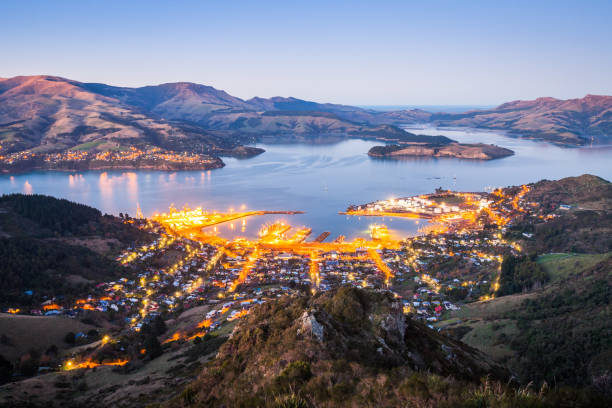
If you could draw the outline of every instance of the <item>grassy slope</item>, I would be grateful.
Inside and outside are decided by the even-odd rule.
[[[555,327],[560,331],[550,333],[554,338],[540,339],[543,345],[557,341],[559,346],[572,344],[573,332],[586,337],[595,336],[603,341],[608,341],[610,333],[602,333],[600,323],[612,324],[609,314],[610,301],[591,305],[587,303],[596,297],[598,288],[612,288],[612,253],[600,254],[564,254],[559,253],[541,256],[537,261],[550,273],[551,282],[541,290],[535,292],[505,296],[486,302],[478,302],[471,304],[452,314],[445,320],[438,323],[439,327],[470,345],[490,355],[496,360],[507,364],[516,372],[522,372],[523,376],[527,375],[524,369],[527,356],[520,353],[528,353],[526,341],[534,341]],[[583,354],[588,365],[595,366],[596,359],[603,358],[612,363],[610,356],[601,355],[594,349],[577,351]],[[528,305],[535,308],[535,312],[543,314],[534,320],[530,319]],[[568,378],[567,382],[590,382],[585,378]],[[572,304],[572,299],[579,299],[583,296],[583,304]],[[546,377],[546,373],[533,373],[541,380]],[[551,356],[564,351],[551,349]],[[570,327],[565,326],[564,321],[572,322]],[[595,369],[590,374],[602,373]],[[534,337],[529,338],[525,333],[531,333]],[[604,343],[602,351],[608,347]],[[530,378],[521,378],[526,381]]]
[[[50,345],[56,345],[60,350],[68,347],[64,340],[65,335],[69,332],[87,332],[92,329],[96,329],[96,327],[81,322],[75,319],[71,319],[62,317],[44,316],[33,316],[13,315],[0,313],[0,334],[7,336],[10,341],[8,345],[0,344],[0,355],[12,361],[27,352],[32,348],[44,352]]]
[[[582,270],[594,267],[596,264],[612,257],[612,252],[609,252],[601,254],[588,254],[562,253],[546,254],[539,257],[537,262],[544,268],[551,278],[551,282],[558,282],[568,278],[573,274],[575,274]]]
[[[51,402],[56,403],[61,402],[62,406],[74,407],[91,406],[117,406],[140,407],[166,400],[179,391],[189,382],[196,378],[205,362],[213,358],[220,345],[232,331],[237,322],[236,321],[225,323],[211,334],[211,339],[197,345],[192,342],[176,342],[168,345],[163,355],[145,364],[141,362],[133,362],[134,367],[129,370],[116,369],[111,367],[100,367],[90,370],[79,370],[68,372],[54,372],[25,379],[15,383],[0,386],[0,407],[7,405],[19,407],[47,407]],[[207,311],[210,306],[199,306],[185,311],[176,319],[167,321],[169,334],[193,325],[201,320],[201,315]],[[69,319],[54,317],[34,318],[43,329],[54,323],[57,327],[51,328],[61,334],[63,330],[71,330],[75,332],[79,329],[79,322]],[[87,345],[66,349],[61,349],[65,344],[57,344],[60,348],[60,352],[66,356],[77,350],[84,350],[92,345]],[[29,346],[45,349],[51,344],[34,344],[30,341],[22,347],[27,351]],[[25,323],[20,327],[26,330],[28,322],[33,322],[32,318],[25,316],[18,316]],[[4,315],[0,315],[0,333],[2,333],[2,324]],[[31,340],[24,333],[20,332],[24,340]],[[6,323],[16,316],[6,316]],[[24,318],[29,319],[26,323]]]

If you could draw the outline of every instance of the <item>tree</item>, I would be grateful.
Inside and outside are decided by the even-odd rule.
[[[154,333],[158,336],[165,333],[167,330],[165,323],[162,318],[158,314],[153,320],[151,324],[152,329]]]
[[[1,355],[0,356],[0,384],[2,384],[7,382],[11,380],[12,375],[13,371],[13,367],[11,363]]]
[[[156,358],[163,354],[163,350],[157,338],[154,334],[150,333],[145,337],[144,343],[144,347],[146,351],[146,355],[152,359]]]
[[[549,277],[545,270],[535,261],[535,255],[529,256],[505,256],[502,262],[500,277],[500,295],[508,295],[530,289],[535,286],[540,285],[548,281]]]

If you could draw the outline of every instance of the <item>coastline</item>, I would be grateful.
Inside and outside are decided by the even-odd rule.
[[[178,163],[167,161],[158,163],[144,162],[112,163],[105,164],[88,162],[66,162],[49,164],[31,163],[19,163],[19,165],[10,167],[1,167],[0,172],[4,174],[9,174],[24,173],[34,171],[63,171],[67,172],[84,171],[124,170],[144,170],[167,171],[177,171],[210,170],[222,168],[226,165],[221,159],[217,158],[209,163]]]

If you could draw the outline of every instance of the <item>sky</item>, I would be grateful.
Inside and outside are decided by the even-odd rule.
[[[139,86],[181,81],[207,84],[241,98],[281,96],[292,96],[309,100],[357,105],[494,105],[507,101],[548,96],[566,99],[592,94],[612,94],[612,1],[471,1],[467,0],[337,1],[278,1],[202,0],[198,1],[82,0],[1,0],[0,5],[0,77],[41,74],[57,75],[75,80],[125,86]]]

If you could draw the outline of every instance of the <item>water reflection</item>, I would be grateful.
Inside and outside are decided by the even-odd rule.
[[[132,211],[132,214],[135,210],[139,200],[139,187],[138,174],[135,172],[126,172],[115,175],[111,175],[107,172],[103,172],[99,174],[98,180],[98,184],[100,196],[103,201],[105,206],[111,207],[115,205],[114,194],[115,190],[117,189],[121,196],[120,200],[124,201],[126,197],[128,202],[134,205]],[[75,187],[77,182],[73,182]]]
[[[82,174],[77,174],[73,175],[71,173],[68,177],[69,185],[72,189],[76,187],[81,188],[81,185],[86,182]]]
[[[23,186],[23,193],[26,194],[32,194],[33,190],[33,188],[31,184],[30,184],[28,180],[26,180]]]

